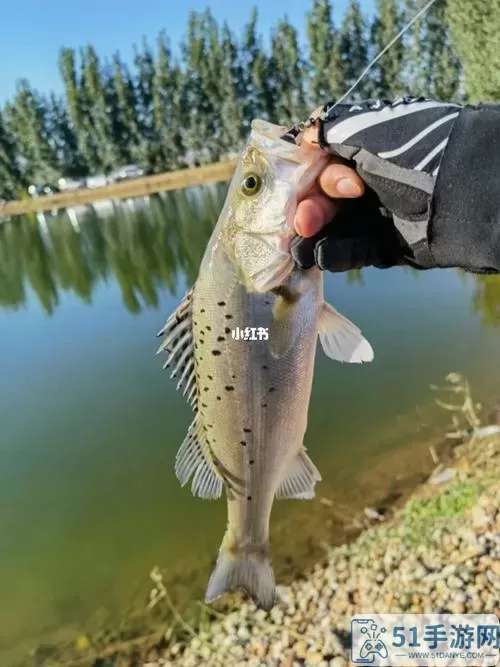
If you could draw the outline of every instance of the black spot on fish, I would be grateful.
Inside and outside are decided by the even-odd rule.
[[[226,387],[225,385],[225,390],[228,391],[234,391],[234,386],[228,385]]]
[[[221,398],[220,396],[219,396],[217,396],[217,400],[219,400],[220,402]]]
[[[262,366],[263,370],[268,370],[268,366],[266,365],[264,365]]]
[[[208,387],[204,387],[204,391],[207,392],[209,391],[209,388]]]
[[[247,496],[247,500],[250,501],[252,500],[252,497],[251,496]]]
[[[272,386],[269,390],[270,393],[275,391],[275,388],[273,387]]]
[[[200,338],[199,340],[200,344],[204,344],[204,342],[205,342],[203,338]]]
[[[245,428],[243,428],[243,431],[246,433],[250,433],[252,432],[251,429]]]
[[[203,307],[200,311],[201,313],[205,313],[205,309]]]
[[[236,379],[236,375],[232,375],[232,377],[231,375],[232,379]]]
[[[207,424],[208,429],[209,428],[213,428],[213,425],[211,424]]]
[[[225,328],[225,333],[228,334],[231,332],[231,329],[228,327]]]
[[[254,459],[250,459],[249,462],[250,465],[254,464],[255,460],[254,462]]]
[[[198,345],[196,341],[194,344],[195,349],[198,349]]]
[[[267,403],[263,403],[261,406],[262,408],[266,408],[267,407]]]
[[[201,403],[202,407],[207,408],[207,405],[203,403]]]
[[[225,337],[223,336],[218,336],[217,339],[218,342],[222,342],[225,341]]]
[[[196,326],[197,325],[197,321],[195,320],[193,320],[193,324]]]
[[[207,331],[211,331],[211,326],[207,325],[206,327]]]
[[[247,442],[246,444],[246,441],[242,440],[241,442],[240,440],[240,445],[245,446],[246,446]]]
[[[213,380],[213,377],[211,375],[207,375],[207,376],[209,380]]]
[[[225,301],[221,301],[219,302],[218,303],[219,306],[224,306],[226,305]]]
[[[212,353],[214,356],[218,356],[221,355],[221,352],[218,350],[214,349],[213,351],[212,349]]]
[[[226,314],[225,317],[227,319],[231,319],[234,317],[230,314]]]
[[[271,303],[269,300],[265,300],[265,303],[266,305],[270,305]]]

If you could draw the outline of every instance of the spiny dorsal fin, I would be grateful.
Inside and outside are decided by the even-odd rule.
[[[158,332],[157,336],[164,336],[164,340],[156,353],[167,352],[169,356],[163,368],[173,367],[171,378],[178,377],[177,389],[183,389],[183,395],[187,395],[188,402],[196,409],[197,396],[195,366],[193,349],[192,314],[191,309],[192,289],[186,295],[178,307],[171,315],[162,329]]]
[[[197,415],[189,427],[186,437],[176,455],[175,472],[181,486],[185,486],[192,477],[192,483],[191,487],[193,495],[208,499],[215,499],[221,497],[223,485],[223,480],[215,468],[209,447],[203,435],[199,415]]]
[[[303,448],[293,462],[287,474],[277,490],[276,495],[277,499],[312,499],[315,494],[314,488],[316,483],[322,479],[320,474],[316,467]]]

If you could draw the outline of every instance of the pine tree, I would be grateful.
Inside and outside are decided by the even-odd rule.
[[[26,185],[18,163],[16,145],[13,138],[8,131],[3,119],[2,114],[0,114],[0,198],[8,200],[13,199],[20,195],[21,189]]]
[[[26,80],[21,80],[18,85],[16,94],[13,102],[6,105],[5,112],[9,128],[13,136],[20,158],[25,163],[26,177],[35,184],[55,184],[60,176],[57,157],[55,151],[49,142],[47,115],[47,104],[40,94],[32,89]]]
[[[406,89],[410,89],[412,94],[450,101],[458,101],[460,95],[461,73],[461,65],[454,46],[452,42],[451,29],[447,19],[447,0],[437,0],[424,16],[415,23],[404,51],[409,55],[405,60],[407,64],[406,71]],[[407,18],[416,14],[423,4],[423,0],[406,0],[406,8]]]
[[[121,151],[115,140],[115,129],[113,125],[113,108],[109,97],[105,79],[101,70],[99,59],[93,47],[88,44],[83,57],[83,84],[88,105],[87,111],[91,122],[87,130],[92,133],[96,147],[99,164],[99,168],[108,173],[121,162]]]
[[[276,106],[274,121],[283,124],[288,125],[305,119],[308,111],[305,98],[304,77],[304,63],[299,48],[297,31],[288,21],[286,16],[278,25],[272,36],[271,59],[270,67]]]
[[[153,83],[153,109],[155,129],[160,141],[161,153],[159,165],[163,170],[173,169],[180,166],[183,152],[182,137],[182,89],[183,81],[181,72],[177,64],[173,62],[172,54],[166,35],[162,32],[158,39],[158,52]]]
[[[368,64],[368,41],[366,20],[361,10],[359,0],[350,0],[339,33],[340,68],[345,92],[354,84]],[[348,99],[357,100],[370,96],[372,86],[369,77],[365,77],[356,88]]]
[[[311,110],[321,104],[337,98],[344,92],[338,73],[339,62],[338,37],[332,18],[332,6],[330,0],[314,0],[312,8],[307,17],[307,31],[309,43],[309,66],[310,70],[308,104]]]
[[[406,94],[405,90],[403,66],[407,56],[404,41],[398,40],[372,68],[368,77],[371,84],[370,96],[380,98],[391,98]],[[370,42],[374,57],[380,53],[400,31],[403,26],[404,14],[400,10],[398,0],[377,0],[377,14],[372,24]]]
[[[64,101],[51,92],[48,108],[48,125],[47,129],[48,133],[49,141],[55,153],[59,169],[64,176],[72,178],[80,178],[88,174],[88,170],[85,164],[83,156],[80,151],[76,134],[73,129]]]
[[[244,111],[244,120],[245,134],[247,134],[252,120],[258,118],[269,120],[275,116],[275,103],[270,82],[271,76],[270,61],[264,49],[261,36],[257,32],[258,11],[255,6],[252,11],[249,23],[245,26],[243,39],[240,54],[240,59],[242,71],[243,91],[242,103]]]
[[[141,129],[137,118],[136,97],[133,79],[127,67],[122,61],[119,54],[117,52],[113,57],[113,86],[116,97],[116,113],[119,120],[122,136],[123,143],[126,148],[129,159],[136,161],[138,158],[138,152],[141,141]]]
[[[450,0],[446,9],[446,13],[451,26],[453,42],[463,67],[465,92],[469,103],[486,102],[498,102],[500,98],[500,12],[498,0]]]
[[[77,73],[77,64],[74,50],[67,48],[62,48],[59,57],[59,68],[65,86],[67,109],[83,158],[89,172],[95,172],[100,166],[94,134],[92,130],[92,121],[90,115],[90,104],[83,84],[82,75],[83,61],[80,66],[80,74]]]
[[[243,101],[244,97],[241,83],[242,79],[241,67],[238,58],[238,51],[236,43],[227,23],[223,25],[221,51],[222,59],[220,75],[220,90],[222,100],[220,114],[222,125],[221,147],[224,153],[239,152],[242,143],[244,127],[243,120]]]

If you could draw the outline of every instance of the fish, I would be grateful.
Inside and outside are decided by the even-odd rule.
[[[312,499],[321,475],[304,448],[318,337],[327,356],[340,362],[361,363],[373,360],[373,349],[358,327],[324,301],[322,272],[315,267],[304,271],[295,265],[289,249],[294,236],[293,219],[298,201],[309,190],[328,160],[328,155],[283,139],[286,128],[260,120],[253,120],[249,137],[239,159],[221,212],[204,253],[195,283],[158,334],[164,338],[158,352],[168,352],[166,364],[195,413],[175,460],[175,474],[183,487],[190,482],[193,495],[206,499],[218,499],[225,492],[227,503],[227,526],[204,599],[209,604],[225,594],[241,590],[247,593],[259,607],[268,611],[275,604],[276,587],[271,558],[269,523],[274,499]],[[237,339],[236,329],[255,331],[253,340]]]

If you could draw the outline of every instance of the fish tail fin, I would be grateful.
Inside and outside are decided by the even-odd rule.
[[[226,593],[243,590],[253,599],[257,606],[265,610],[270,610],[275,602],[275,580],[271,561],[268,553],[268,549],[248,552],[241,550],[234,551],[222,548],[219,554],[217,562],[210,578],[205,597],[205,601],[209,603]]]

